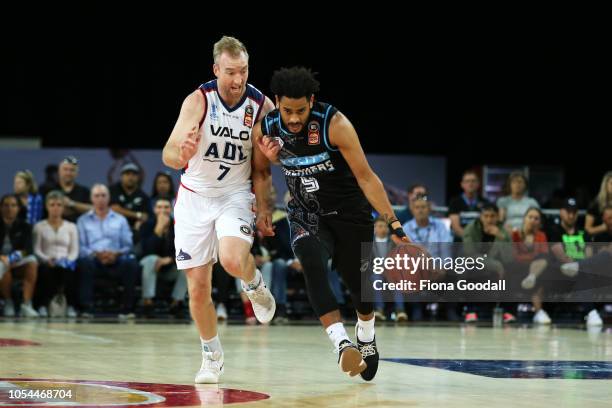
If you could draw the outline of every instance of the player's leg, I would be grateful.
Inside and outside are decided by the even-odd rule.
[[[205,265],[187,269],[185,271],[189,296],[189,306],[191,314],[199,333],[201,342],[203,359],[201,367],[195,378],[195,383],[218,383],[220,375],[223,373],[223,350],[217,332],[217,320],[215,308],[212,299],[212,267],[213,263],[212,261]]]
[[[326,239],[325,231],[319,230],[319,236],[314,236],[302,229],[298,225],[292,224],[292,239],[294,251],[302,266],[305,279],[306,287],[310,302],[315,312],[339,355],[338,363],[342,371],[353,377],[367,368],[357,348],[350,340],[343,325],[337,302],[329,283],[327,272],[331,243],[330,239]]]
[[[373,301],[373,294],[365,292],[372,287],[368,284],[367,274],[362,273],[362,267],[369,262],[373,227],[366,218],[363,222],[352,222],[336,221],[330,224],[335,240],[334,260],[337,269],[350,292],[353,303],[355,307],[358,319],[355,329],[357,345],[367,365],[367,369],[360,373],[363,379],[369,381],[373,379],[377,371],[379,356],[376,343],[374,325],[375,323]]]
[[[189,296],[189,307],[200,336],[203,360],[201,368],[195,379],[195,383],[217,383],[223,370],[223,353],[217,332],[217,322],[215,309],[212,300],[212,266],[217,260],[217,241],[214,226],[214,214],[210,200],[182,189],[174,210],[175,216],[175,247],[177,268],[185,271]]]
[[[219,243],[219,260],[224,269],[231,275],[242,280],[242,287],[251,301],[257,319],[262,323],[269,323],[274,316],[276,305],[273,297],[266,285],[260,271],[256,268],[254,259],[250,251],[254,237],[253,222],[254,218],[252,207],[253,194],[249,192],[235,194],[227,198],[223,204],[223,212],[214,223]]]
[[[10,267],[1,262],[0,263],[0,294],[4,301],[4,317],[15,317],[15,310],[13,301],[11,296],[12,274]]]

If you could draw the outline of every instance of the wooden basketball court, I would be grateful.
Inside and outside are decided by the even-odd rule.
[[[193,378],[201,363],[198,337],[194,324],[127,322],[27,321],[21,320],[0,320],[0,406],[212,406],[226,404],[233,406],[326,407],[612,407],[612,332],[607,328],[589,332],[582,328],[533,327],[521,326],[499,328],[459,325],[377,326],[377,335],[382,361],[375,381],[367,383],[339,372],[331,344],[322,330],[315,325],[265,326],[219,325],[219,333],[225,352],[225,373],[219,386],[194,386]],[[40,395],[29,399],[27,393],[37,389]],[[54,390],[56,395],[41,395],[40,390]],[[70,389],[71,399],[65,396]]]

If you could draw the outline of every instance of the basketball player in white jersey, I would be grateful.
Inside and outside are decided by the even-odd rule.
[[[185,99],[175,126],[163,150],[163,162],[170,167],[183,170],[174,210],[176,262],[179,269],[185,270],[188,281],[190,311],[200,334],[203,359],[202,366],[195,379],[195,383],[217,383],[223,371],[223,351],[217,334],[216,313],[211,296],[211,284],[212,266],[218,259],[225,270],[233,276],[241,279],[243,288],[250,299],[257,319],[263,323],[269,322],[275,314],[275,301],[265,284],[250,252],[254,232],[253,195],[251,191],[251,178],[257,199],[258,225],[265,235],[273,235],[269,212],[266,204],[271,184],[269,162],[251,140],[251,130],[255,123],[274,107],[271,101],[247,82],[248,72],[248,54],[244,45],[235,38],[225,36],[214,45],[213,55],[214,59],[213,71],[217,79],[203,84]]]

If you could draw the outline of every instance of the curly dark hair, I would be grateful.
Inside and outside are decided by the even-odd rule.
[[[304,97],[308,98],[319,91],[319,83],[315,78],[316,74],[309,69],[302,67],[294,67],[290,68],[282,68],[274,72],[271,81],[270,88],[273,94],[280,98],[283,96],[294,99],[298,99]]]

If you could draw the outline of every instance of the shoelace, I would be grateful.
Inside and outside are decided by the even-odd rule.
[[[376,354],[376,349],[373,343],[369,344],[367,344],[360,347],[359,350],[361,353],[363,358]]]
[[[214,370],[219,371],[221,368],[220,361],[219,361],[221,356],[219,352],[215,351],[216,352],[203,352],[203,357],[204,357],[203,361],[202,368],[206,370]]]
[[[355,346],[352,343],[348,342],[344,342],[339,348],[335,348],[332,350],[334,354],[338,354],[339,355],[341,351],[345,349],[346,348]]]
[[[267,300],[267,298],[265,290],[266,286],[262,283],[255,289],[251,292],[253,302],[259,303],[262,301]]]

